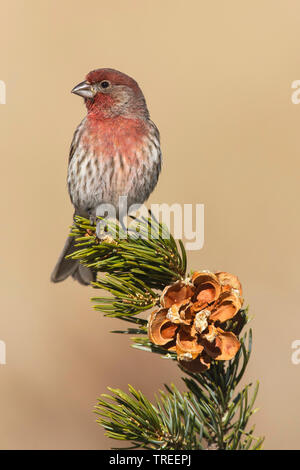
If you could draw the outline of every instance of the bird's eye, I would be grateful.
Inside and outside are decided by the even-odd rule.
[[[104,80],[100,82],[100,86],[102,89],[106,89],[110,87],[110,82],[106,80]]]

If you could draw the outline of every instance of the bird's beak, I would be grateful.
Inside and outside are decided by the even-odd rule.
[[[92,98],[94,97],[96,93],[91,84],[90,85],[87,81],[83,81],[74,87],[70,92],[76,94],[85,98]]]

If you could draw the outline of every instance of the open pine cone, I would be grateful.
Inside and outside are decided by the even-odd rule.
[[[236,315],[241,308],[243,302],[241,285],[237,277],[231,274],[224,272],[211,273],[207,271],[195,272],[190,279],[177,281],[173,284],[166,287],[163,292],[160,299],[161,307],[152,313],[149,320],[148,334],[150,339],[153,343],[177,354],[177,358],[182,366],[191,372],[202,372],[208,369],[212,360],[231,360],[240,348],[240,342],[233,332],[225,331],[221,328],[222,324]]]

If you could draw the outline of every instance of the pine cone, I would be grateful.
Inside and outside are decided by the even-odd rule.
[[[155,344],[163,347],[169,351],[176,352],[178,361],[186,369],[192,372],[202,372],[208,369],[212,360],[231,360],[240,348],[240,343],[234,332],[224,331],[221,327],[224,322],[233,318],[239,311],[243,303],[241,285],[237,277],[231,274],[223,272],[213,273],[206,271],[195,272],[190,279],[177,281],[173,284],[166,287],[162,293],[160,301],[161,307],[152,313],[149,320],[148,334],[151,341]]]

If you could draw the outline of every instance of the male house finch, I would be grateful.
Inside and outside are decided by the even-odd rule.
[[[86,80],[73,88],[72,92],[84,98],[87,110],[87,115],[79,125],[74,134],[70,149],[68,169],[68,189],[70,197],[75,209],[75,215],[94,219],[101,204],[110,204],[114,206],[118,218],[118,204],[120,196],[127,196],[127,205],[142,204],[149,196],[156,185],[161,167],[161,156],[159,132],[155,124],[151,121],[144,96],[136,81],[125,74],[113,69],[104,68],[92,71],[86,76]],[[52,282],[59,282],[71,275],[82,284],[89,284],[93,279],[92,271],[75,260],[65,259],[66,255],[71,254],[74,250],[74,237],[68,237],[62,252],[51,276]]]

